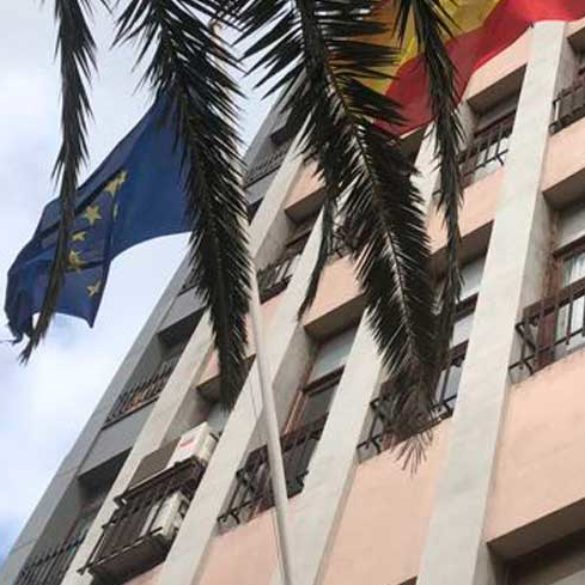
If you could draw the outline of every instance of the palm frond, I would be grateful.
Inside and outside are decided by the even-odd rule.
[[[357,276],[365,295],[370,322],[385,364],[402,383],[397,386],[395,414],[397,427],[409,421],[430,418],[436,376],[435,357],[435,322],[433,296],[429,273],[429,248],[426,234],[425,215],[419,195],[411,182],[412,166],[400,148],[400,139],[390,131],[401,122],[398,105],[367,87],[363,81],[384,76],[379,72],[395,62],[396,53],[391,47],[379,45],[372,39],[385,31],[386,25],[370,17],[378,3],[374,0],[357,0],[350,2],[339,0],[249,0],[240,17],[247,35],[265,31],[246,54],[255,58],[254,68],[266,68],[265,80],[272,80],[270,91],[284,88],[287,94],[283,106],[289,113],[289,124],[292,130],[302,132],[304,157],[317,160],[318,170],[327,187],[326,193],[329,209],[340,207],[344,231],[352,245],[352,255],[357,267]],[[331,239],[332,221],[324,224],[323,241]]]
[[[440,353],[438,357],[440,363],[445,364],[447,357],[448,342],[451,338],[455,313],[461,290],[461,277],[459,267],[460,234],[459,229],[459,209],[462,202],[462,181],[459,160],[459,151],[462,138],[462,128],[457,109],[459,97],[456,92],[456,71],[448,53],[446,42],[451,36],[451,28],[455,25],[439,0],[394,0],[398,5],[398,26],[400,38],[404,39],[408,19],[413,18],[418,44],[421,49],[426,69],[430,106],[435,125],[435,153],[439,163],[439,185],[438,208],[442,213],[447,231],[447,268],[441,293],[440,306],[439,337],[443,342],[436,344]]]
[[[117,42],[139,41],[139,62],[148,59],[145,78],[158,95],[169,101],[168,119],[175,127],[186,177],[185,181],[191,225],[191,258],[197,289],[210,313],[215,344],[218,352],[221,375],[220,394],[222,402],[228,407],[234,404],[244,380],[247,338],[245,318],[248,310],[250,265],[246,245],[246,200],[241,186],[241,161],[238,154],[239,139],[236,128],[236,107],[233,100],[238,90],[228,71],[236,66],[236,61],[208,22],[219,14],[225,15],[226,3],[219,0],[131,0],[118,19]]]
[[[55,255],[51,267],[46,291],[40,313],[27,344],[20,357],[25,361],[30,358],[32,352],[46,334],[55,311],[66,271],[68,267],[68,250],[71,230],[75,213],[75,196],[78,185],[80,169],[87,158],[87,122],[92,113],[87,89],[92,72],[95,68],[95,44],[86,17],[90,9],[89,0],[55,0],[54,11],[57,27],[57,38],[56,49],[60,63],[62,100],[61,109],[61,144],[54,168],[53,174],[60,183],[58,188],[61,211]]]

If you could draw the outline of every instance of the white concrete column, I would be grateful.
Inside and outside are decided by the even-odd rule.
[[[339,385],[332,402],[328,419],[312,460],[303,491],[296,499],[293,521],[293,561],[296,566],[295,574],[301,585],[311,585],[319,582],[327,565],[328,552],[335,536],[339,520],[343,513],[358,462],[357,457],[357,447],[364,425],[369,413],[369,406],[379,385],[383,366],[365,316],[361,322]],[[431,200],[438,174],[433,149],[433,136],[430,131],[423,140],[416,163],[420,173],[416,178],[416,183],[427,206]],[[281,585],[281,575],[277,569],[272,581],[274,585]]]
[[[99,539],[102,525],[108,521],[115,509],[114,498],[124,492],[143,457],[162,446],[173,434],[173,430],[186,412],[193,412],[197,407],[198,396],[192,393],[203,373],[212,350],[211,339],[211,329],[208,319],[204,316],[195,330],[166,386],[157,401],[134,446],[125,462],[83,543],[73,561],[61,585],[89,585],[93,580],[87,572],[80,576],[78,569],[84,565]],[[279,229],[289,191],[301,168],[301,159],[297,156],[293,145],[278,172],[253,223],[250,236],[252,253],[257,257],[264,254],[278,236]]]
[[[195,585],[203,572],[208,549],[217,530],[217,518],[221,513],[234,484],[236,472],[243,463],[254,435],[258,428],[261,402],[257,368],[254,364],[234,409],[229,418],[219,443],[195,495],[183,524],[157,580],[157,585]],[[268,360],[272,369],[271,375],[278,415],[281,423],[285,420],[310,357],[311,343],[297,314],[303,299],[318,252],[321,219],[320,217],[311,235],[292,278],[268,326]]]
[[[495,219],[482,282],[452,425],[449,451],[442,470],[417,585],[486,585],[496,582],[483,532],[501,423],[505,410],[505,399],[509,384],[508,368],[517,341],[514,327],[524,306],[540,297],[548,247],[549,229],[548,209],[540,191],[541,171],[548,141],[552,104],[557,88],[560,65],[565,46],[564,25],[560,23],[540,23],[535,26],[532,50],[518,107],[498,210]]]

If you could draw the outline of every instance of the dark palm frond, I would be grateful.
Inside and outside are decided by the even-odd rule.
[[[89,0],[55,0],[54,10],[58,33],[56,47],[60,62],[62,100],[61,111],[61,128],[62,140],[53,173],[60,184],[58,189],[61,212],[55,255],[51,267],[46,292],[40,313],[27,344],[21,356],[24,361],[28,360],[32,352],[46,334],[55,311],[65,275],[68,268],[68,250],[71,230],[74,219],[75,196],[78,185],[80,168],[87,158],[87,146],[86,139],[88,118],[92,115],[87,89],[92,72],[95,68],[95,44],[85,16],[90,10]]]
[[[398,6],[398,26],[400,37],[404,37],[409,18],[413,19],[418,43],[423,55],[428,81],[429,101],[435,125],[435,151],[439,164],[439,191],[438,208],[442,212],[447,230],[447,268],[441,293],[440,306],[439,336],[442,341],[436,345],[440,353],[438,357],[440,363],[445,364],[447,357],[448,342],[451,338],[456,307],[461,291],[461,277],[459,267],[460,234],[459,229],[459,208],[462,202],[462,181],[459,163],[459,151],[462,139],[462,129],[457,107],[459,100],[456,90],[456,71],[448,53],[446,42],[452,35],[451,31],[455,24],[439,0],[394,0]]]
[[[435,322],[433,296],[429,273],[429,248],[426,234],[425,215],[419,195],[411,182],[412,166],[400,148],[400,139],[389,130],[401,122],[398,105],[367,87],[364,82],[384,75],[380,72],[394,63],[397,53],[390,47],[376,44],[374,38],[384,32],[386,25],[370,17],[378,3],[374,0],[294,0],[249,0],[240,18],[248,35],[266,31],[248,51],[248,56],[256,56],[254,68],[266,68],[265,80],[273,80],[270,90],[284,89],[287,95],[282,106],[288,111],[290,128],[301,133],[304,157],[317,160],[318,170],[327,185],[327,211],[339,206],[347,239],[351,242],[358,278],[365,295],[370,322],[385,363],[401,383],[396,385],[394,414],[397,428],[411,420],[430,420],[436,375],[435,358]],[[332,235],[332,222],[326,221],[322,237],[326,243]]]
[[[239,140],[236,128],[236,107],[233,100],[238,89],[227,71],[236,66],[236,62],[208,21],[227,8],[223,0],[131,0],[119,18],[117,42],[137,40],[140,46],[139,61],[148,60],[145,77],[160,97],[169,101],[168,119],[176,128],[177,144],[182,156],[192,233],[191,240],[192,267],[196,280],[196,287],[210,313],[215,345],[217,349],[221,374],[220,393],[222,402],[228,407],[234,404],[244,379],[247,335],[245,318],[248,310],[250,264],[246,247],[246,200],[241,185],[241,163],[238,153]]]

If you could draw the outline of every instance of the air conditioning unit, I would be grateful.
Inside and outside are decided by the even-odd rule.
[[[176,536],[186,514],[189,506],[189,501],[187,497],[180,492],[176,492],[165,498],[162,502],[155,502],[146,518],[144,525],[140,533],[140,538],[151,535],[164,544],[170,545]]]
[[[177,444],[166,465],[167,469],[182,461],[195,457],[202,463],[207,464],[209,461],[217,444],[218,439],[209,424],[205,422],[185,433],[181,436]]]

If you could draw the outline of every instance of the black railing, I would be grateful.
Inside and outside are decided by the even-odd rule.
[[[553,121],[551,125],[551,131],[553,134],[572,124],[585,116],[585,77],[579,77],[571,86],[562,90],[553,102]]]
[[[103,531],[86,564],[80,571],[87,571],[106,582],[120,582],[142,572],[163,561],[180,526],[182,520],[205,471],[205,466],[196,457],[179,463],[148,481],[133,488],[116,499],[117,508],[110,519],[103,527]]]
[[[302,252],[295,252],[286,254],[278,260],[270,264],[263,269],[259,271],[257,276],[261,302],[264,302],[277,295],[281,292],[286,289],[293,275],[297,264]]]
[[[582,348],[585,344],[585,277],[562,289],[556,294],[531,305],[524,310],[522,320],[516,327],[521,340],[519,360],[512,364],[510,368],[513,374],[530,375],[577,349]]]
[[[288,151],[289,142],[288,142],[279,146],[278,149],[269,156],[262,159],[261,161],[250,168],[245,175],[244,180],[244,187],[248,187],[278,169],[282,163]]]
[[[358,446],[358,450],[361,456],[366,457],[374,454],[378,454],[395,444],[396,436],[390,411],[392,400],[392,384],[390,380],[382,384],[379,396],[370,403],[371,416],[366,431],[366,438]],[[434,411],[431,425],[437,424],[452,416],[458,392],[459,382],[467,348],[467,341],[451,349],[449,367],[444,370],[437,386]]]
[[[252,518],[255,514],[272,506],[273,500],[269,471],[267,448],[264,446],[250,453],[244,466],[237,471],[235,485],[225,510],[218,518],[219,525],[224,527],[245,522]],[[281,439],[287,489],[290,498],[302,491],[312,454],[321,436],[327,416],[324,416],[300,428],[283,435]]]
[[[509,148],[509,138],[512,132],[515,116],[515,112],[508,115],[481,131],[475,134],[470,145],[461,155],[460,162],[465,187],[476,181],[480,172],[485,174],[499,166],[504,166]]]
[[[152,375],[146,379],[132,386],[120,395],[109,414],[105,422],[104,426],[108,426],[127,416],[137,410],[156,400],[164,388],[178,361],[178,357],[165,361],[159,369]]]
[[[15,582],[15,585],[59,585],[62,581],[74,557],[82,543],[85,537],[85,533],[65,541],[57,546],[42,553],[34,556],[27,563],[20,572]]]

